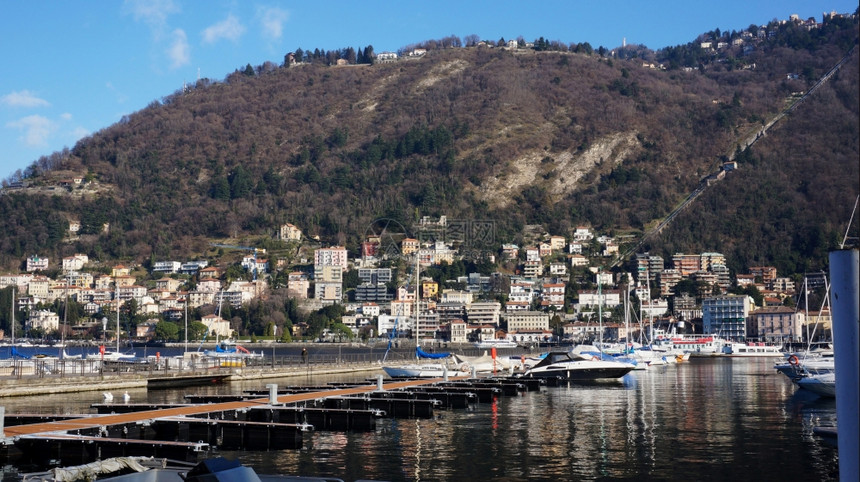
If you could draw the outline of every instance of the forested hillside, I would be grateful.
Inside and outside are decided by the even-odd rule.
[[[694,43],[662,51],[595,52],[476,47],[435,49],[420,58],[387,63],[330,66],[319,62],[238,70],[219,82],[203,79],[187,90],[170,95],[79,142],[73,149],[37,161],[24,175],[25,188],[5,189],[0,199],[0,264],[15,269],[27,255],[67,256],[80,251],[96,259],[147,260],[203,253],[212,239],[270,236],[277,225],[290,221],[326,243],[345,244],[353,253],[374,218],[394,218],[406,226],[422,215],[494,220],[498,242],[519,241],[525,224],[541,224],[550,232],[565,235],[581,223],[606,232],[638,234],[661,218],[721,164],[740,141],[785,107],[792,93],[805,90],[852,49],[857,40],[857,19],[832,25],[811,36],[789,29],[752,51],[703,56]],[[821,257],[841,236],[858,190],[858,58],[855,50],[846,68],[740,158],[739,170],[708,192],[648,247],[655,252],[714,250],[726,252],[735,269],[765,262],[800,269],[820,267]],[[81,221],[80,236],[67,240],[69,220]],[[63,185],[72,176],[85,179],[81,185]],[[667,70],[648,65],[665,57]]]

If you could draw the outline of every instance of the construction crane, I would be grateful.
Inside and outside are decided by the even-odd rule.
[[[234,249],[248,251],[252,251],[254,254],[254,264],[252,272],[253,274],[253,281],[256,282],[257,280],[257,253],[260,252],[265,253],[267,250],[260,248],[256,248],[247,246],[231,245],[212,243],[210,243],[210,246],[221,248]]]

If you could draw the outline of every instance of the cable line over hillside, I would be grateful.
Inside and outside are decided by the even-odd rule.
[[[652,229],[645,233],[639,241],[624,251],[610,264],[610,268],[617,266],[638,250],[651,237],[658,234],[675,219],[678,214],[687,207],[709,187],[713,182],[721,180],[725,173],[721,166],[718,171],[707,176],[701,180],[699,184],[682,202]],[[796,108],[831,78],[850,58],[856,49],[856,44],[846,55],[820,78],[816,82],[806,93],[796,99],[787,107],[775,115],[754,135],[743,140],[739,145],[740,151],[745,150],[753,145],[762,137],[780,120]],[[735,153],[731,152],[728,157],[729,162],[734,159]]]

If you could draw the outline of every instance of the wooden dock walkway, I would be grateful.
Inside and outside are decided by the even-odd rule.
[[[118,414],[98,415],[55,421],[3,427],[2,437],[8,440],[23,436],[35,436],[62,433],[90,429],[97,429],[113,425],[140,423],[170,417],[192,416],[215,412],[245,409],[269,405],[271,400],[267,397],[248,400],[217,403],[210,403],[179,407]],[[376,383],[363,386],[325,390],[277,396],[277,404],[287,404],[336,397],[356,395],[373,392],[380,388]],[[394,381],[382,384],[382,390],[393,390],[445,382],[443,378]],[[449,381],[465,380],[469,377],[448,377]]]

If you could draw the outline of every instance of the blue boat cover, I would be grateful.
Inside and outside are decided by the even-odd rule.
[[[451,355],[448,353],[427,353],[422,350],[419,345],[416,348],[416,354],[418,358],[437,359],[445,358]]]

